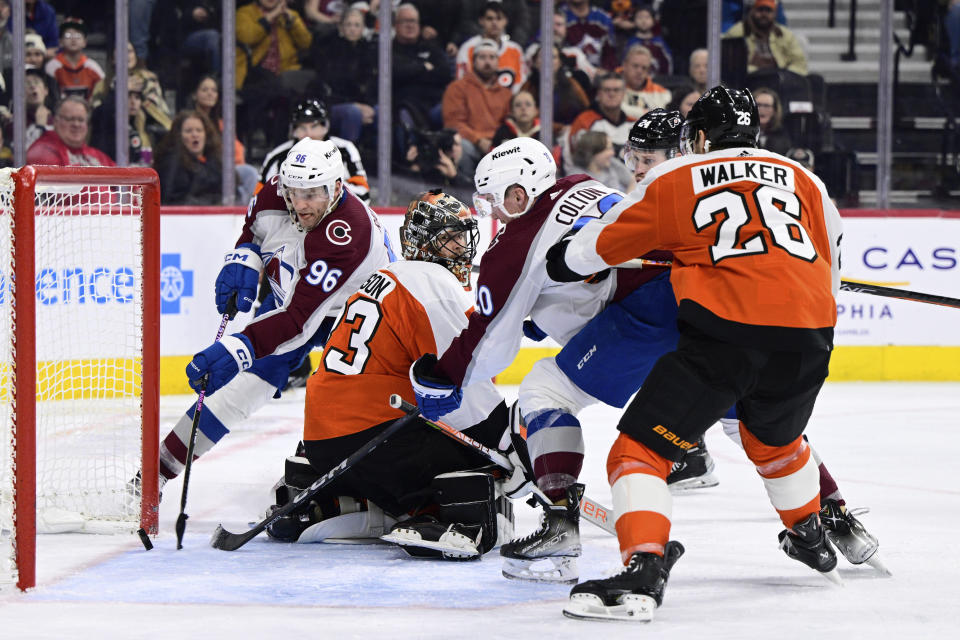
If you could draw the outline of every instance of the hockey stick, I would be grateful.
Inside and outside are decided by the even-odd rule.
[[[506,471],[512,473],[514,469],[512,462],[499,451],[492,449],[453,427],[439,420],[434,421],[426,418],[421,418],[428,424],[454,440],[474,449],[483,456]],[[580,502],[581,517],[611,534],[617,536],[616,531],[612,523],[608,521],[608,517],[613,514],[611,510],[585,496]],[[398,394],[392,394],[390,400],[390,406],[406,411],[415,410],[416,406],[403,400]],[[552,501],[544,495],[540,489],[534,485],[532,489],[541,503],[549,505]]]
[[[236,534],[225,530],[222,525],[218,525],[211,539],[211,546],[217,549],[229,551],[237,550],[262,532],[275,521],[302,507],[321,490],[390,438],[419,414],[419,408],[414,406],[405,415],[395,420],[379,434],[353,453],[348,456],[282,507],[271,513],[263,520],[244,533]]]
[[[844,291],[863,293],[879,296],[926,303],[955,308],[960,308],[960,299],[884,286],[870,282],[857,280],[842,280],[840,289]]]
[[[955,308],[960,308],[960,298],[956,298],[890,287],[866,281],[842,279],[840,287],[842,291],[861,293],[910,301],[926,303]],[[617,268],[640,269],[654,266],[671,266],[671,261],[659,261],[636,258],[614,266]]]
[[[182,542],[185,531],[186,521],[189,517],[185,512],[190,474],[193,460],[193,455],[198,429],[199,419],[205,396],[205,388],[206,384],[205,379],[201,384],[201,389],[199,393],[192,424],[185,463],[179,514],[176,521],[175,528],[177,540],[176,550],[182,549]],[[236,293],[227,301],[227,311],[223,315],[215,340],[216,343],[223,337],[227,323],[237,315],[236,300]]]

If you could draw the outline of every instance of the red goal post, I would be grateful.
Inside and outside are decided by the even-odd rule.
[[[159,181],[153,169],[132,168],[26,166],[0,175],[0,226],[0,397],[2,401],[0,480],[0,586],[12,576],[21,590],[34,586],[36,578],[36,536],[39,520],[46,530],[108,532],[142,528],[155,535],[158,521],[157,463],[159,412],[160,246]],[[142,469],[142,487],[129,483]]]

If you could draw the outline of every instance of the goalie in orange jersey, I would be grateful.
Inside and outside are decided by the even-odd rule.
[[[477,244],[477,224],[467,208],[455,198],[437,190],[422,194],[410,204],[400,231],[404,260],[375,271],[348,301],[326,345],[320,366],[307,383],[303,445],[299,457],[288,459],[284,481],[276,487],[280,505],[382,431],[397,417],[386,401],[392,393],[411,400],[414,396],[407,370],[422,353],[442,351],[465,326],[474,303],[466,292]],[[457,559],[476,559],[512,533],[510,503],[503,495],[503,484],[481,468],[487,459],[417,420],[355,465],[322,492],[306,511],[281,519],[267,529],[274,538],[307,542],[333,538],[380,537],[403,546],[411,555]],[[485,445],[496,449],[506,434],[509,410],[490,380],[485,380],[463,388],[462,407],[444,417],[447,422]]]

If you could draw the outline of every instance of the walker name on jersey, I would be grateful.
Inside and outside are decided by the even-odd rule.
[[[754,160],[735,160],[695,166],[691,168],[693,190],[696,194],[726,184],[745,180],[765,184],[791,192],[795,192],[794,171],[791,167]]]

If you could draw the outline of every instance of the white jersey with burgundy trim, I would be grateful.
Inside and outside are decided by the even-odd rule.
[[[475,310],[466,329],[455,339],[440,358],[437,369],[461,386],[498,375],[513,361],[520,347],[523,321],[529,316],[536,324],[559,343],[564,344],[611,300],[616,289],[616,278],[612,277],[596,284],[555,282],[547,276],[545,258],[546,250],[573,228],[576,221],[583,217],[600,217],[624,195],[583,174],[558,179],[555,186],[539,197],[529,211],[501,228],[484,253],[477,282]]]
[[[343,190],[339,204],[311,232],[302,231],[292,222],[285,203],[277,191],[278,176],[273,176],[251,202],[238,244],[251,243],[259,246],[264,271],[277,302],[277,308],[256,318],[243,332],[251,341],[256,358],[289,352],[301,346],[312,337],[325,317],[337,315],[348,297],[359,288],[370,274],[390,262],[383,226],[375,213],[348,190]]]

